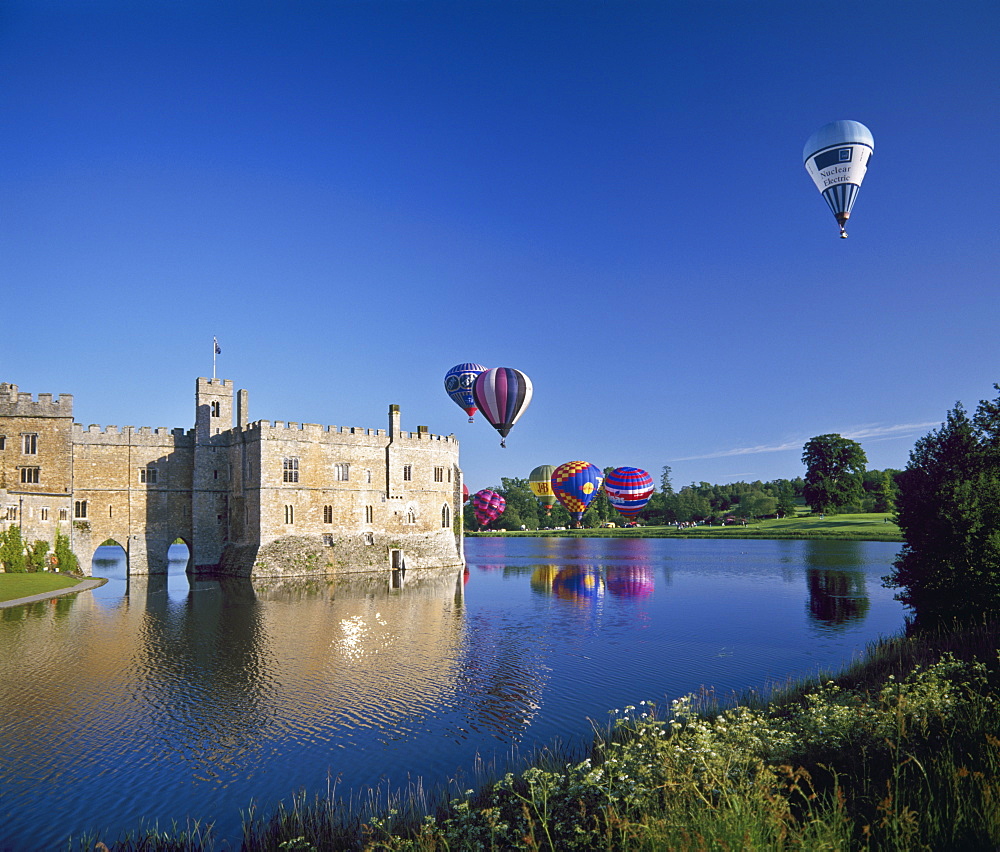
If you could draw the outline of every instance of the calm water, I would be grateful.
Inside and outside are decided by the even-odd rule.
[[[189,587],[181,559],[165,579],[127,582],[119,562],[95,563],[94,574],[113,578],[100,590],[0,612],[0,849],[64,849],[66,836],[99,827],[112,837],[145,819],[167,828],[190,817],[216,823],[218,836],[239,840],[240,813],[253,799],[264,811],[299,789],[322,793],[333,779],[343,788],[378,784],[399,786],[420,775],[429,786],[468,771],[476,754],[497,759],[555,738],[574,741],[608,719],[607,711],[644,700],[663,701],[707,686],[725,694],[839,667],[857,656],[871,640],[900,630],[904,613],[878,579],[887,572],[898,546],[886,543],[495,538],[467,539],[468,572],[418,581],[411,570],[402,588],[390,590],[388,577],[311,585],[199,582]]]

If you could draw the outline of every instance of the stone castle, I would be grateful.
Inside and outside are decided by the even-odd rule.
[[[463,491],[457,438],[431,434],[421,425],[415,432],[401,431],[399,406],[389,406],[387,430],[248,420],[248,393],[225,379],[196,379],[195,426],[191,430],[142,427],[87,427],[73,422],[73,396],[21,393],[16,385],[0,382],[0,530],[19,524],[24,541],[54,541],[57,533],[67,536],[84,572],[89,574],[95,549],[110,540],[125,548],[130,575],[166,573],[169,545],[180,539],[190,548],[189,571],[249,577],[315,576],[346,572],[458,567],[463,564],[462,517]]]

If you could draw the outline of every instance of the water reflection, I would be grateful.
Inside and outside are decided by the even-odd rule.
[[[654,574],[651,567],[642,565],[617,564],[605,566],[577,566],[561,567],[554,565],[526,566],[522,571],[531,570],[530,583],[532,590],[539,594],[548,595],[578,603],[597,600],[606,592],[618,598],[645,598],[652,594],[655,584]]]
[[[600,569],[592,566],[572,566],[559,570],[553,579],[552,592],[558,598],[576,603],[589,603],[601,597],[605,590],[605,581]]]
[[[607,569],[607,587],[610,594],[618,597],[629,598],[645,598],[652,594],[654,587],[654,576],[652,571],[649,567],[641,565],[612,566]]]
[[[817,547],[817,541],[809,541],[806,550],[806,578],[809,595],[808,600],[808,612],[818,626],[837,629],[855,622],[863,621],[870,607],[863,566],[862,542],[836,542],[834,546]]]
[[[486,760],[560,739],[587,738],[607,710],[645,699],[659,702],[709,685],[722,695],[840,666],[874,639],[902,627],[901,606],[877,583],[895,555],[894,546],[678,540],[496,539],[468,540],[469,571],[428,575],[410,570],[402,589],[392,589],[387,574],[304,581],[188,580],[182,564],[165,575],[129,578],[123,567],[101,566],[120,585],[116,601],[101,600],[91,592],[0,611],[0,784],[4,802],[0,848],[56,848],[96,823],[131,829],[143,818],[166,825],[189,817],[216,822],[218,836],[239,843],[239,813],[253,798],[264,811],[299,788],[323,794],[329,779],[341,779],[339,790],[423,777],[430,785],[471,771],[478,755]]]
[[[852,572],[827,569],[810,569],[806,570],[809,592],[809,612],[820,624],[830,627],[835,627],[864,619],[870,605],[865,585],[864,575],[859,571]]]

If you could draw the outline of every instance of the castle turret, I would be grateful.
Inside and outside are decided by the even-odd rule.
[[[198,378],[196,386],[196,417],[193,478],[192,487],[192,564],[195,569],[218,566],[225,543],[229,537],[229,509],[228,502],[230,479],[228,450],[233,422],[233,381],[218,379]]]

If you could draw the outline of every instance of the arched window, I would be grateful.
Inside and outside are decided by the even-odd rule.
[[[444,504],[442,508],[442,528],[449,528],[451,525],[451,512],[449,504]]]

